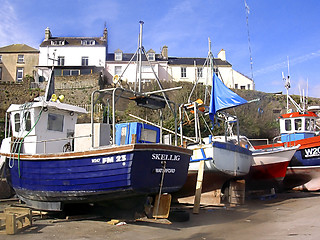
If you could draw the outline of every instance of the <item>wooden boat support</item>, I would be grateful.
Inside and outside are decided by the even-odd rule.
[[[5,209],[4,213],[0,213],[0,233],[5,233],[9,235],[12,235],[24,230],[25,229],[32,226],[32,210],[28,208],[13,207],[9,207]]]

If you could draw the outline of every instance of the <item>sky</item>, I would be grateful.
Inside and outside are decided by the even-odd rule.
[[[215,58],[221,49],[225,49],[227,61],[231,63],[234,69],[249,77],[253,76],[256,90],[270,93],[279,92],[285,92],[282,71],[285,76],[290,75],[291,83],[290,95],[303,93],[308,96],[320,98],[320,84],[318,71],[320,66],[320,0],[246,0],[248,8],[245,8],[245,0],[85,0],[0,0],[0,47],[19,43],[28,45],[37,49],[43,40],[45,28],[49,27],[53,36],[62,37],[97,37],[102,36],[105,23],[108,30],[109,53],[119,49],[127,53],[134,53],[137,49],[139,30],[139,21],[143,21],[143,45],[147,51],[152,48],[157,54],[164,45],[168,46],[168,56],[173,57],[208,57],[208,37],[212,43],[212,52]],[[253,61],[251,66],[250,55]]]

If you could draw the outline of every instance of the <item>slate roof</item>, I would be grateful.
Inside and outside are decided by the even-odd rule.
[[[107,45],[107,41],[106,41],[101,37],[52,37],[47,40],[44,40],[40,45],[40,47],[52,46],[57,47],[62,46],[88,46],[92,47],[97,46],[105,46]],[[81,42],[83,40],[95,40],[95,45],[82,45]],[[52,41],[65,41],[65,44],[63,45],[52,45],[51,42]]]
[[[169,57],[168,60],[168,64],[171,65],[194,65],[194,61],[196,64],[196,66],[203,66],[206,60],[206,58],[194,58],[176,57]],[[218,58],[214,58],[213,61],[215,66],[226,66],[230,67],[232,66],[228,61],[224,61]]]
[[[39,53],[39,50],[33,48],[25,44],[13,44],[11,45],[10,45],[3,47],[0,48],[0,53]]]
[[[156,54],[155,56],[155,60],[158,61],[168,61],[169,66],[170,65],[194,65],[194,61],[196,61],[196,66],[203,66],[206,60],[206,58],[194,58],[174,57],[168,57],[168,59],[163,59],[162,55],[160,54]],[[229,67],[233,66],[227,61],[224,61],[220,59],[216,58],[214,60],[214,65],[219,66],[224,66]],[[122,58],[122,62],[126,62],[131,60],[131,59],[134,54],[132,53],[123,53]],[[111,53],[107,54],[107,61],[115,61],[114,58],[114,53]],[[142,56],[142,60],[146,62],[146,58],[144,54]],[[134,61],[137,58],[135,57]]]
[[[123,53],[122,56],[122,60],[123,62],[130,61],[134,54],[135,53]],[[114,55],[116,54],[112,53],[108,53],[107,56],[107,61],[115,61],[115,57]],[[167,61],[167,60],[162,58],[161,54],[155,54],[155,61]],[[142,56],[142,61],[147,61],[146,57],[143,53]],[[136,59],[136,55],[134,59],[135,61]]]

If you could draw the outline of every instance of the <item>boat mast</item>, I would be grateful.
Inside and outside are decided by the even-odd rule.
[[[138,48],[138,79],[138,92],[141,92],[141,87],[142,71],[142,42],[143,26],[144,22],[143,21],[139,21],[140,27],[139,35]],[[137,91],[137,89],[134,90]]]

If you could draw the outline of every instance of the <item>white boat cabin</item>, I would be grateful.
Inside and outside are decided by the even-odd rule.
[[[280,118],[280,127],[281,141],[283,142],[287,142],[299,140],[307,138],[314,137],[316,133],[316,119],[319,117],[313,112],[300,113],[298,112],[295,112],[291,113],[283,114]]]
[[[20,153],[29,154],[52,153],[57,153],[70,150],[78,114],[87,113],[85,109],[64,103],[48,101],[41,101],[37,102],[31,102],[23,104],[13,104],[8,108],[7,113],[9,115],[10,123],[8,133],[1,147],[1,152],[6,153]]]

